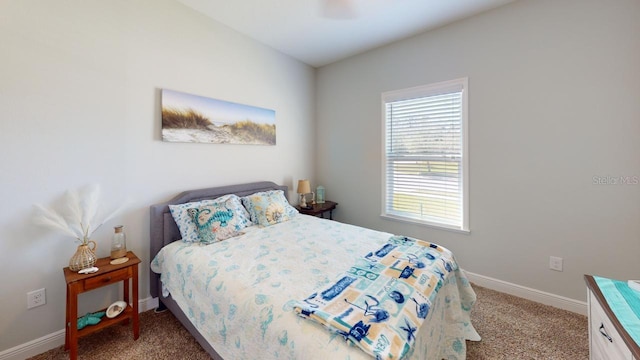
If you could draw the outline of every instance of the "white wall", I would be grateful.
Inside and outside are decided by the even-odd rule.
[[[435,241],[453,250],[462,267],[471,272],[574,299],[586,301],[583,273],[623,279],[640,277],[640,185],[593,185],[593,176],[640,176],[640,2],[636,0],[603,1],[599,0],[522,0],[469,19],[320,68],[317,77],[317,180],[327,188],[327,198],[341,203],[334,215],[341,221]],[[381,219],[381,92],[469,76],[470,202],[471,234],[467,235]],[[564,257],[564,272],[555,272],[548,269],[549,255]]]
[[[0,1],[0,180],[2,205],[0,209],[0,310],[0,352],[64,328],[65,286],[62,270],[76,249],[73,239],[32,225],[33,203],[55,204],[66,189],[98,182],[103,188],[105,210],[114,209],[127,198],[133,202],[122,214],[95,233],[99,256],[108,256],[113,224],[124,224],[129,246],[143,261],[140,267],[140,297],[148,297],[148,267],[149,205],[166,200],[186,189],[267,180],[292,186],[300,178],[313,177],[314,111],[314,69],[255,42],[171,0]],[[276,110],[277,128],[277,146],[266,146],[164,143],[160,135],[160,91],[162,87]],[[118,297],[117,287],[95,291],[81,296],[80,314],[108,305]],[[47,304],[31,310],[26,309],[26,292],[45,287]]]

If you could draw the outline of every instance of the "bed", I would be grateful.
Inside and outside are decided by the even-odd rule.
[[[315,321],[305,318],[296,304],[303,304],[320,289],[329,286],[352,268],[349,264],[365,259],[387,243],[395,235],[300,214],[267,226],[249,225],[233,237],[206,245],[185,242],[169,207],[212,199],[234,194],[241,198],[257,193],[281,191],[286,198],[288,188],[271,182],[253,183],[186,191],[167,202],[150,206],[150,253],[151,257],[150,288],[151,295],[158,298],[162,307],[167,307],[214,359],[371,359],[375,357],[345,339],[345,333],[330,331]],[[437,282],[437,289],[429,300],[428,314],[419,328],[409,326],[414,344],[402,354],[402,359],[464,359],[466,355],[465,340],[481,340],[470,321],[470,312],[475,300],[475,294],[463,272],[459,269],[455,260],[451,260]]]

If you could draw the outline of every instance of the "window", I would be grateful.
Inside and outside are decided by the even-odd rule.
[[[382,93],[383,113],[384,152],[383,161],[383,217],[420,223],[469,232],[468,220],[467,91],[467,78],[396,91]]]

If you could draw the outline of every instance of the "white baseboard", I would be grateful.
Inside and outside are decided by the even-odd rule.
[[[0,352],[0,360],[23,360],[34,356],[63,345],[65,341],[65,330],[63,329],[17,346],[4,351]],[[156,308],[158,305],[158,299],[156,298],[149,297],[138,301],[139,312],[142,312]]]
[[[28,342],[4,351],[0,353],[0,359],[5,360],[22,360],[37,355],[54,348],[64,345],[65,331],[63,329]]]
[[[149,297],[147,298],[139,301],[139,312],[144,312],[153,309],[157,308],[159,304],[159,302],[157,297]]]
[[[583,315],[587,316],[587,303],[558,295],[530,288],[500,280],[464,271],[468,278],[471,282],[480,286],[526,299],[536,302],[566,310]]]

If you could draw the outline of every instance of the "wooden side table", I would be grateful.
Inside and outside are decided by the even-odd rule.
[[[298,205],[294,207],[301,213],[307,215],[318,216],[324,219],[324,213],[329,211],[329,219],[333,221],[332,212],[336,207],[338,203],[330,201],[325,201],[324,203],[316,204],[312,205],[312,209],[303,209]]]
[[[98,259],[95,265],[99,269],[96,273],[88,274],[81,274],[71,271],[67,266],[63,270],[67,286],[66,295],[67,299],[66,303],[65,350],[69,350],[70,359],[75,360],[78,354],[78,338],[100,330],[118,323],[128,323],[131,319],[134,340],[138,340],[139,334],[138,291],[138,265],[141,261],[133,252],[129,251],[126,256],[130,259],[125,263],[114,265],[110,264],[111,259],[107,257]],[[97,325],[88,325],[82,329],[77,330],[78,308],[78,294],[123,281],[124,300],[128,305],[124,311],[114,318],[103,317]],[[132,280],[132,292],[129,291],[129,280]],[[105,311],[105,309],[97,311]]]

